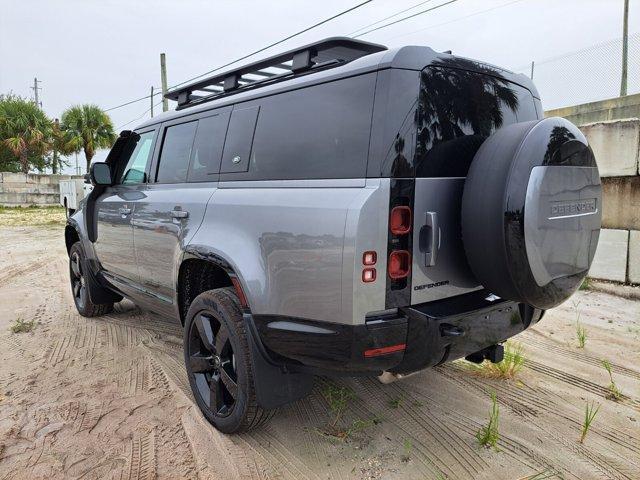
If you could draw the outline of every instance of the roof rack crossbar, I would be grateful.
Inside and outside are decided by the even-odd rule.
[[[221,73],[212,76],[173,90],[167,93],[165,97],[178,102],[178,109],[187,107],[204,99],[212,99],[218,96],[232,94],[239,90],[255,87],[264,84],[271,84],[311,70],[315,68],[331,68],[370,54],[386,50],[385,46],[344,37],[333,37],[312,44],[301,47]],[[194,92],[210,93],[205,96],[193,95]],[[244,77],[246,74],[255,78]]]

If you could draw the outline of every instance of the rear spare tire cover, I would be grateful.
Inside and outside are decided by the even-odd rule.
[[[462,235],[467,259],[474,274],[486,288],[500,297],[525,303],[541,309],[548,309],[566,300],[580,285],[591,265],[598,241],[601,224],[602,194],[600,179],[594,156],[584,136],[574,124],[562,118],[549,118],[542,120],[513,124],[498,130],[483,143],[473,159],[465,182],[462,206]]]

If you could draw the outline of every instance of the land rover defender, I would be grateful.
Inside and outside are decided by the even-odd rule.
[[[91,165],[92,190],[65,228],[72,291],[79,314],[89,317],[106,314],[125,296],[143,309],[182,322],[186,370],[195,400],[207,419],[223,433],[253,428],[268,419],[275,408],[308,395],[314,374],[343,375],[405,374],[463,357],[476,362],[502,359],[502,342],[540,321],[544,312],[570,297],[587,274],[597,245],[601,222],[601,185],[594,156],[584,136],[572,123],[560,118],[544,118],[539,95],[530,78],[490,65],[415,45],[392,49],[347,38],[331,38],[206,78],[169,92],[166,97],[177,102],[177,110],[159,115],[120,135],[105,161]]]

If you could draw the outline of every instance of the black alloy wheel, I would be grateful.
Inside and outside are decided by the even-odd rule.
[[[71,290],[76,308],[79,314],[85,317],[96,317],[110,312],[113,308],[113,303],[97,304],[93,303],[89,294],[87,282],[87,275],[85,271],[84,256],[81,244],[79,241],[72,245],[69,251],[69,267]]]
[[[200,293],[191,303],[185,318],[184,339],[184,356],[188,378],[196,403],[205,417],[215,428],[224,433],[233,433],[250,430],[257,427],[270,419],[276,410],[263,409],[256,400],[254,374],[247,330],[238,298],[233,288],[225,287]]]
[[[74,295],[74,300],[79,311],[85,309],[87,296],[85,281],[82,270],[82,264],[79,252],[76,250],[70,254],[70,275],[73,297]]]
[[[229,337],[229,332],[224,324],[216,319],[213,312],[205,310],[199,312],[190,326],[188,347],[189,369],[194,378],[197,391],[203,402],[215,416],[226,417],[232,413],[238,396],[238,380],[234,353]]]

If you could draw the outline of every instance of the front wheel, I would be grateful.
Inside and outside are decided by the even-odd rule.
[[[261,408],[257,403],[247,335],[237,297],[232,288],[223,288],[204,292],[197,296],[191,304],[186,317],[184,332],[184,353],[186,368],[191,388],[197,404],[206,418],[215,428],[224,433],[232,433],[249,430],[262,424],[272,416],[273,411]]]
[[[73,244],[69,252],[69,268],[72,293],[77,311],[84,317],[96,317],[110,312],[113,307],[113,303],[103,304],[94,304],[91,300],[88,290],[86,273],[84,270],[84,255],[80,241]]]

